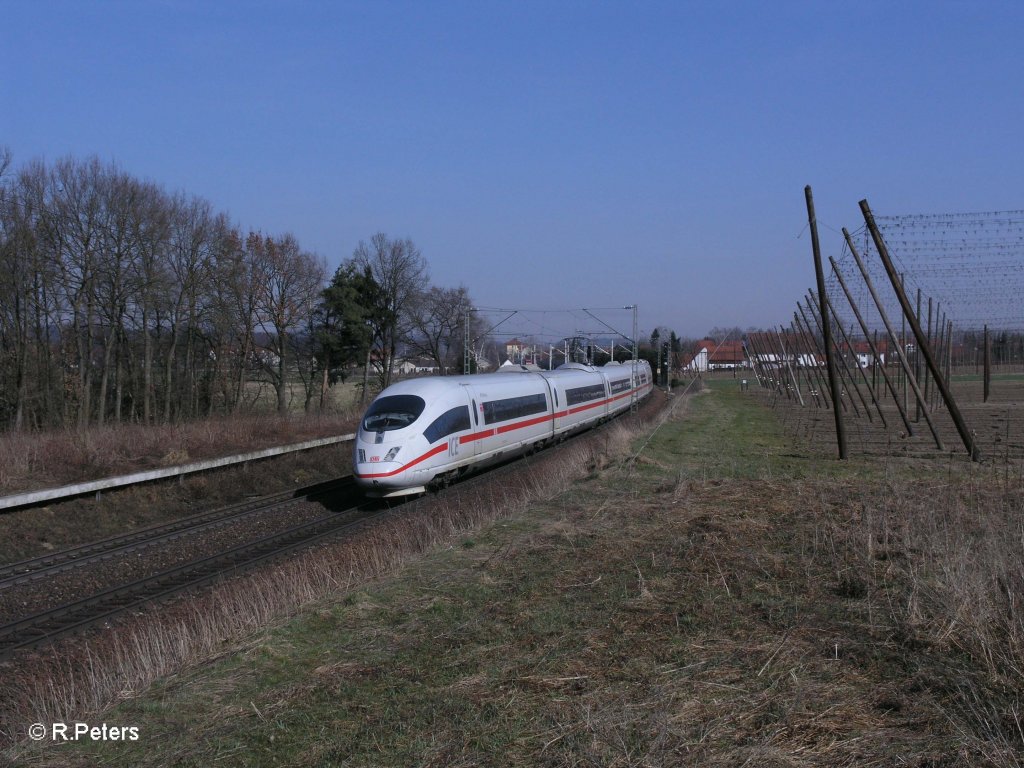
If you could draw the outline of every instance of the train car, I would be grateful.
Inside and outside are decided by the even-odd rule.
[[[570,362],[553,371],[536,371],[514,366],[510,372],[444,377],[428,377],[405,380],[387,388],[371,403],[359,426],[354,447],[354,478],[370,497],[387,497],[421,493],[431,486],[442,486],[463,474],[532,450],[542,448],[572,433],[590,428],[631,406],[632,400],[648,396],[654,384],[648,362],[610,363],[599,368]]]

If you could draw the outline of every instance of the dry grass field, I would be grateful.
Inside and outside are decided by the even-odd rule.
[[[7,749],[8,760],[23,766],[295,765],[300,766],[668,766],[1015,766],[1024,762],[1024,611],[1024,514],[1020,478],[943,455],[934,459],[889,454],[837,462],[789,436],[758,395],[723,379],[695,397],[677,397],[665,420],[566,461],[554,462],[527,483],[505,483],[490,496],[449,496],[427,530],[407,519],[374,540],[377,567],[334,572],[300,609],[264,613],[273,578],[261,578],[259,594],[241,588],[221,599],[254,619],[241,630],[222,633],[162,675],[108,680],[105,698],[66,695],[67,709],[43,707],[43,693],[21,684],[22,721],[62,718],[138,727],[138,741],[18,744]],[[82,658],[69,657],[64,668],[74,674]],[[164,634],[166,646],[186,645],[180,637]]]
[[[94,427],[82,432],[67,430],[0,434],[0,495],[57,486],[239,453],[320,437],[353,432],[362,410],[351,401],[351,388],[346,384],[334,388],[338,401],[325,411],[304,414],[301,410],[282,416],[275,413],[256,410],[248,413],[169,425],[150,425],[128,424]]]

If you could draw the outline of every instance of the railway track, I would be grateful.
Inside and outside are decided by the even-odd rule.
[[[4,567],[0,589],[8,589],[29,580],[39,580],[96,562],[135,553],[189,535],[199,535],[213,527],[226,525],[250,514],[284,510],[291,505],[329,497],[342,504],[340,509],[209,556],[202,557],[44,610],[0,626],[0,659],[8,658],[19,649],[46,643],[65,635],[109,619],[128,610],[201,586],[363,525],[381,511],[358,497],[352,478],[344,478],[293,492],[282,493],[123,535]]]
[[[118,558],[236,523],[252,514],[284,511],[291,505],[320,501],[331,511],[263,537],[132,580],[93,592],[0,625],[0,661],[6,660],[21,649],[46,644],[61,637],[108,620],[126,612],[199,587],[358,528],[392,511],[391,506],[364,499],[350,476],[299,490],[271,495],[69,549],[0,567],[0,593],[97,563]],[[459,482],[459,487],[495,480],[528,458],[521,457]],[[403,499],[398,504],[417,503]]]
[[[0,566],[0,590],[26,582],[50,577],[55,574],[170,541],[206,530],[210,530],[238,521],[246,516],[273,508],[282,509],[332,493],[355,488],[351,477],[344,477],[295,490],[290,490],[203,512],[167,523],[149,527],[52,553]]]

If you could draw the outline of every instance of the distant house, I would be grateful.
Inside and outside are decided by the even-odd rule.
[[[771,368],[780,368],[790,365],[803,368],[808,367],[818,367],[824,364],[824,359],[819,356],[808,340],[794,334],[786,334],[781,337],[779,333],[767,332],[754,332],[748,334],[746,340],[747,348],[755,362],[760,366]]]
[[[526,363],[535,363],[537,355],[536,345],[532,343],[524,342],[514,337],[505,343],[505,359],[515,364]]]
[[[748,333],[747,340],[748,349],[759,364],[772,368],[788,364],[801,368],[825,366],[825,359],[814,342],[805,336],[794,334],[785,334],[780,339],[780,334],[768,332]],[[866,341],[860,340],[847,344],[845,340],[835,341],[835,348],[848,360],[855,359],[861,368],[870,368],[874,363],[871,345]],[[878,349],[882,364],[887,362],[888,345],[885,339],[878,339]]]
[[[427,358],[396,358],[394,364],[394,370],[401,375],[431,375],[439,373],[439,369],[434,360]]]
[[[852,354],[856,359],[860,368],[868,368],[874,366],[874,361],[871,346],[867,341],[854,341],[852,344],[852,349],[844,343],[840,347],[845,354]],[[881,364],[885,365],[887,356],[888,346],[886,339],[878,339],[877,347]]]
[[[712,370],[744,368],[748,366],[746,354],[742,341],[727,341],[720,344],[710,339],[704,339],[695,344],[687,357],[683,366],[684,370],[700,372]]]
[[[524,344],[517,338],[509,339],[505,344],[505,354],[506,360],[514,362],[521,362],[524,346]]]

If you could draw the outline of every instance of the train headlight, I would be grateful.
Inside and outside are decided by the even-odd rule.
[[[385,456],[383,461],[391,461],[396,457],[400,450],[400,446],[396,446],[389,450]]]

